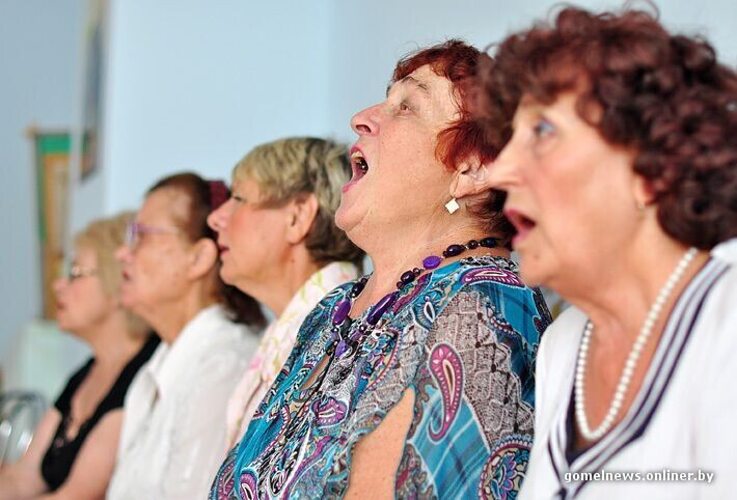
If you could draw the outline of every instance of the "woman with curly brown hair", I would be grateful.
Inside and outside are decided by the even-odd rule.
[[[524,498],[724,498],[729,496],[737,465],[732,454],[737,442],[733,421],[737,411],[737,392],[726,385],[737,378],[737,194],[737,74],[717,62],[713,48],[705,40],[669,34],[651,14],[636,10],[599,14],[567,7],[551,22],[511,36],[499,45],[494,65],[485,76],[487,102],[480,111],[482,118],[492,120],[500,105],[516,110],[511,139],[490,171],[490,185],[508,192],[504,212],[518,230],[512,242],[521,258],[521,274],[526,283],[548,285],[573,304],[544,334],[537,362],[535,443],[523,492]]]

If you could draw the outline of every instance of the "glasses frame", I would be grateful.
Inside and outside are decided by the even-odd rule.
[[[71,283],[81,278],[93,276],[97,275],[98,271],[97,269],[92,269],[86,268],[78,264],[71,264],[65,274],[65,276],[68,282]]]
[[[182,232],[181,228],[160,226],[151,226],[134,221],[128,223],[126,228],[125,243],[128,248],[133,249],[137,247],[140,242],[140,235],[145,234],[178,234]]]

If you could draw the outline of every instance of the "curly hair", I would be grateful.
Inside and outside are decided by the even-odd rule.
[[[335,213],[340,203],[341,187],[351,178],[351,169],[346,146],[330,140],[310,137],[292,137],[258,145],[236,164],[233,170],[233,181],[248,178],[255,181],[264,196],[266,205],[279,206],[301,194],[310,193],[315,195],[319,208],[305,240],[305,245],[313,261],[322,265],[337,261],[349,261],[361,268],[364,252],[349,240],[346,234],[334,224]]]
[[[484,89],[476,112],[483,123],[515,109],[524,95],[544,104],[550,104],[563,92],[577,93],[576,112],[610,144],[632,148],[636,153],[633,168],[635,173],[643,177],[651,189],[659,223],[666,234],[685,244],[707,249],[737,234],[737,74],[717,61],[714,48],[704,39],[671,34],[657,21],[657,14],[628,8],[618,13],[594,13],[570,6],[561,10],[553,20],[509,36],[497,47],[493,63],[486,64],[480,77]]]
[[[505,126],[512,118],[513,112],[505,112],[501,108],[496,110],[483,123],[475,119],[472,110],[480,89],[476,76],[483,60],[490,60],[489,56],[460,40],[452,39],[443,43],[432,46],[407,55],[398,62],[393,73],[391,83],[398,82],[422,66],[429,65],[436,74],[449,80],[452,84],[460,117],[439,133],[437,138],[436,157],[450,170],[456,170],[461,163],[475,155],[483,164],[494,160],[510,137],[505,131]],[[491,190],[483,201],[472,208],[472,213],[483,222],[485,230],[497,233],[506,246],[514,232],[514,228],[504,216],[502,210],[507,194],[497,190]]]
[[[147,191],[147,195],[164,188],[169,188],[177,190],[184,194],[189,199],[189,210],[188,217],[176,221],[192,243],[204,238],[217,242],[217,234],[207,225],[207,218],[212,211],[228,198],[230,194],[225,185],[222,181],[207,181],[195,173],[189,172],[184,172],[171,175],[159,180]],[[216,287],[220,300],[228,311],[233,321],[261,328],[265,323],[265,318],[257,301],[237,288],[223,282],[221,276],[216,272]],[[219,260],[218,266],[222,264]]]

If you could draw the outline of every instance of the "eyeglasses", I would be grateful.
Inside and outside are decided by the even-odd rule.
[[[126,232],[126,245],[131,249],[135,248],[140,241],[141,235],[148,234],[176,234],[182,231],[178,228],[172,227],[159,227],[146,225],[133,221],[128,224]]]
[[[69,268],[66,274],[67,279],[70,283],[80,278],[97,275],[97,269],[88,269],[81,266],[77,264],[72,264]]]

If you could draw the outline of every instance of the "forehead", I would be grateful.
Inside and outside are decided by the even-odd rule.
[[[157,190],[147,196],[138,213],[137,219],[141,222],[146,223],[172,222],[178,220],[186,220],[189,209],[189,200],[186,194],[177,188],[165,187]]]
[[[452,82],[448,79],[435,73],[430,65],[425,65],[418,68],[409,75],[390,86],[387,93],[389,95],[398,91],[405,92],[414,92],[419,96],[429,100],[446,111],[456,112],[458,109],[456,102],[457,97]]]

